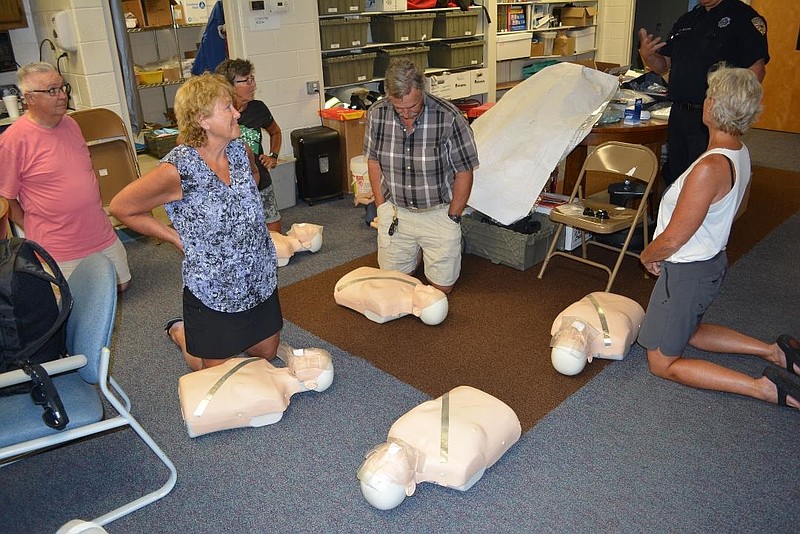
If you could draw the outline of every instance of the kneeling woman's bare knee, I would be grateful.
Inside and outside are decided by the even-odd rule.
[[[681,356],[667,356],[662,353],[660,349],[648,349],[647,352],[648,365],[651,373],[659,377],[668,378],[669,370],[670,366]]]
[[[263,358],[267,360],[271,360],[276,357],[278,346],[280,342],[280,332],[278,332],[254,345],[246,350],[245,352],[250,356]]]

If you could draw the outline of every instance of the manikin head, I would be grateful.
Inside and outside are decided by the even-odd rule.
[[[596,334],[595,329],[577,317],[563,317],[561,327],[551,338],[551,361],[555,369],[562,374],[570,376],[576,375],[582,371],[590,359],[588,355],[590,343]]]
[[[286,235],[296,238],[301,243],[302,248],[311,252],[316,252],[321,248],[323,239],[323,226],[309,223],[294,223]]]
[[[399,439],[390,438],[390,440],[374,448],[368,453],[364,462],[358,472],[362,493],[367,501],[373,506],[382,510],[388,510],[394,508],[403,502],[406,496],[413,495],[416,485],[414,478],[420,460],[418,451],[413,447]]]
[[[432,286],[422,284],[418,284],[414,288],[412,296],[412,313],[421,319],[424,324],[431,325],[438,325],[446,318],[449,308],[447,297],[442,291]]]

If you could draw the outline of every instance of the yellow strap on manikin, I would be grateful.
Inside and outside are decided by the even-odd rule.
[[[253,357],[240,362],[218,379],[208,392],[203,400],[198,405],[193,414],[196,418],[202,416],[208,405],[216,393],[228,378],[231,376],[244,366],[248,364],[261,359],[257,357]]]
[[[604,310],[600,304],[595,297],[591,293],[587,297],[597,311],[600,320],[601,328],[602,326],[604,345],[607,346],[612,346],[612,341],[609,329],[607,319]]]
[[[449,391],[442,396],[440,444],[440,463],[448,463],[449,436]]]

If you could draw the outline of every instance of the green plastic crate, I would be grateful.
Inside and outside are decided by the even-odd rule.
[[[430,47],[424,45],[418,46],[398,47],[378,50],[374,66],[374,76],[377,78],[383,78],[390,61],[394,59],[405,58],[416,64],[419,68],[423,70],[428,68],[428,55]]]
[[[421,41],[431,39],[436,13],[410,13],[408,14],[395,14],[372,16],[370,21],[373,42],[380,43],[397,43]]]
[[[327,87],[357,83],[369,82],[373,78],[374,64],[377,53],[363,53],[361,54],[355,54],[327,57],[323,57],[322,61],[323,65],[323,79]]]
[[[483,61],[483,49],[484,43],[480,40],[462,40],[464,41],[440,42],[432,42],[429,54],[429,66],[436,68],[458,68],[482,65]]]
[[[319,23],[321,46],[322,51],[345,49],[361,47],[367,44],[369,25],[369,19],[365,17],[350,17],[346,18],[341,18],[321,19]]]
[[[366,0],[317,0],[318,6],[318,11],[319,15],[333,15],[352,14],[364,12],[366,8]]]
[[[462,218],[462,233],[464,241],[464,252],[482,257],[489,260],[495,264],[502,264],[523,271],[543,261],[551,242],[554,226],[546,215],[536,213],[532,216],[541,223],[541,230],[533,234],[523,234],[491,224],[482,222],[480,214],[470,214]]]
[[[476,10],[468,11],[453,11],[436,14],[433,29],[433,37],[440,38],[471,37],[475,35],[477,31],[478,19],[480,11]]]

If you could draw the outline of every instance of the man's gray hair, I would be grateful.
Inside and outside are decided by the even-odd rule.
[[[402,98],[407,95],[414,89],[424,91],[424,75],[422,70],[413,62],[407,59],[399,58],[390,62],[385,75],[384,84],[384,89],[387,96],[395,98]]]
[[[762,109],[761,100],[763,89],[754,72],[746,68],[729,68],[724,66],[709,74],[706,96],[714,101],[710,112],[711,118],[716,126],[724,132],[734,135],[742,135],[757,118]]]
[[[32,88],[28,86],[28,80],[31,75],[41,73],[58,72],[52,64],[44,62],[33,62],[21,67],[17,72],[18,87],[23,94],[30,91]]]

